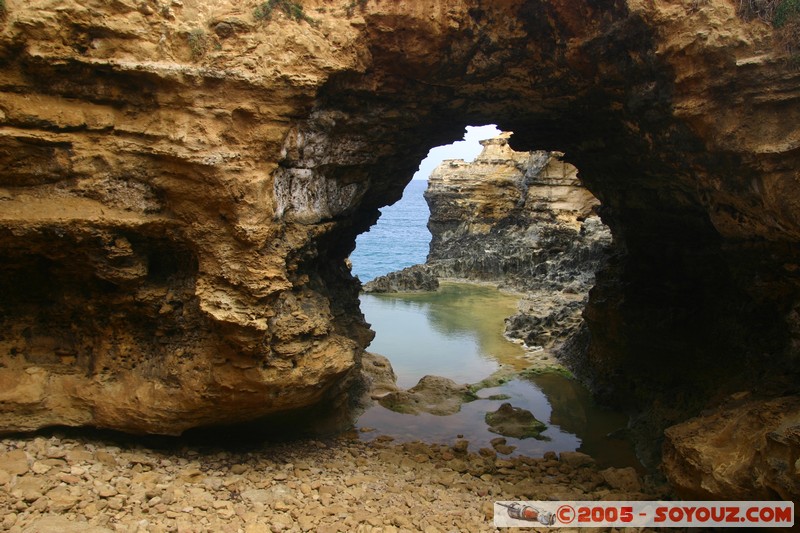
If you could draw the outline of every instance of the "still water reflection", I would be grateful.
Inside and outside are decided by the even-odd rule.
[[[389,357],[398,377],[398,384],[404,388],[413,387],[423,375],[440,375],[461,383],[477,383],[502,367],[520,370],[529,366],[523,348],[503,338],[504,318],[515,312],[518,298],[489,287],[469,284],[443,283],[438,292],[400,295],[361,295],[361,308],[377,335],[369,350]],[[481,399],[463,405],[460,412],[447,416],[399,414],[376,405],[360,416],[358,426],[376,430],[364,435],[369,439],[378,434],[391,435],[400,441],[423,440],[430,442],[452,442],[458,433],[470,441],[472,450],[490,446],[490,440],[498,436],[488,431],[484,418],[486,413],[496,410],[504,401],[528,410],[550,427],[542,434],[550,440],[507,438],[509,444],[517,447],[515,454],[538,456],[547,451],[580,451],[590,454],[602,465],[625,466],[638,464],[628,441],[608,436],[626,425],[626,416],[597,406],[586,389],[574,381],[555,374],[547,374],[528,378],[516,378],[500,386],[479,391]],[[491,401],[488,397],[505,394],[509,399]]]
[[[400,295],[379,295],[365,294],[361,296],[361,308],[376,334],[369,350],[389,358],[398,377],[398,385],[404,388],[413,387],[424,375],[437,375],[447,377],[459,383],[474,383],[482,380],[505,364],[520,370],[527,367],[523,349],[503,337],[504,319],[516,312],[518,296],[504,293],[492,287],[459,283],[442,283],[439,291],[431,293],[411,293]]]

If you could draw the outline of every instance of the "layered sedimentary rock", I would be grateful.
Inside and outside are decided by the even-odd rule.
[[[340,46],[357,35],[345,18],[333,43],[316,30],[286,21],[269,29],[253,19],[252,9],[231,3],[81,2],[7,2],[0,42],[0,421],[2,431],[28,430],[55,424],[102,426],[129,431],[178,434],[190,427],[248,420],[341,398],[346,380],[371,336],[354,302],[357,288],[331,238],[322,238],[336,225],[329,221],[307,226],[290,222],[275,176],[293,116],[309,113],[318,88],[328,80],[330,65],[357,62],[354,48]],[[301,58],[312,51],[320,58],[314,63]],[[328,209],[305,197],[309,209]]]
[[[582,323],[580,316],[597,270],[601,267],[611,244],[610,232],[594,213],[600,202],[579,182],[576,168],[560,159],[563,154],[543,151],[517,152],[508,147],[508,133],[482,142],[483,152],[472,162],[446,161],[432,172],[425,195],[431,211],[428,226],[433,236],[426,265],[440,276],[493,282],[525,293],[519,312],[507,320],[506,334],[523,340],[527,346],[553,348],[574,333]]]
[[[92,424],[134,431],[177,432],[187,426],[254,417],[317,403],[340,387],[370,337],[357,308],[357,286],[345,266],[356,236],[376,220],[378,208],[395,201],[429,147],[457,139],[466,124],[495,123],[513,134],[514,150],[560,150],[602,204],[601,217],[611,228],[619,248],[597,280],[586,314],[591,334],[587,367],[604,397],[650,413],[651,435],[733,392],[757,388],[762,396],[796,394],[800,364],[800,178],[800,73],[765,23],[738,17],[735,2],[510,0],[489,3],[461,0],[418,2],[304,1],[301,13],[276,7],[266,19],[255,18],[256,2],[71,1],[7,0],[0,22],[0,229],[2,427],[7,430],[54,424]]]
[[[748,498],[794,500],[800,492],[800,400],[795,396],[764,400],[752,400],[746,392],[730,397],[725,405],[712,413],[705,414],[669,428],[666,432],[663,466],[672,485],[681,496],[688,499],[705,499],[723,495],[731,499]]]
[[[472,163],[459,160],[445,161],[431,173],[425,196],[431,211],[428,226],[432,236],[428,260],[442,276],[504,282],[510,286],[525,289],[548,287],[557,290],[571,283],[576,289],[590,284],[599,261],[612,238],[594,213],[599,203],[577,178],[577,168],[561,160],[561,154],[546,151],[516,152],[507,145],[510,133],[480,142],[484,149]]]

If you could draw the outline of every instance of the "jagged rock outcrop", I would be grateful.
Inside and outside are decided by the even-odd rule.
[[[377,278],[368,282],[363,285],[363,291],[369,293],[425,292],[438,290],[439,284],[438,278],[434,270],[427,265],[413,265],[396,272],[392,272],[386,275]]]
[[[431,173],[425,196],[431,211],[428,226],[432,236],[428,261],[441,276],[502,282],[507,285],[524,290],[541,289],[561,290],[568,285],[575,290],[588,289],[605,251],[611,242],[610,233],[593,212],[599,203],[577,178],[578,169],[560,159],[560,154],[542,151],[516,152],[508,146],[509,132],[493,139],[482,141],[483,151],[473,162],[446,161]]]
[[[425,196],[430,208],[428,227],[432,236],[428,258],[424,265],[417,265],[379,277],[364,285],[364,292],[400,292],[412,290],[435,290],[436,278],[453,278],[492,282],[528,294],[521,302],[519,312],[507,320],[506,334],[534,348],[554,348],[574,334],[582,324],[581,314],[594,279],[594,274],[602,265],[611,244],[611,233],[595,213],[599,203],[579,181],[576,168],[560,159],[561,154],[542,151],[516,152],[508,146],[509,132],[482,142],[483,150],[474,161],[452,160],[443,163],[431,172]]]
[[[429,147],[457,139],[466,124],[495,123],[513,134],[514,150],[560,150],[602,204],[601,216],[615,235],[616,252],[598,277],[585,314],[591,335],[586,367],[603,397],[650,414],[645,423],[656,444],[661,428],[702,410],[731,392],[756,388],[766,397],[797,393],[800,373],[800,90],[800,73],[765,23],[738,17],[735,2],[509,0],[501,3],[449,0],[426,2],[302,2],[305,17],[290,17],[277,8],[266,21],[254,18],[255,2],[213,2],[7,0],[0,27],[0,331],[1,426],[5,431],[54,424],[88,424],[127,430],[176,433],[190,426],[246,419],[318,403],[344,386],[370,336],[357,307],[358,286],[344,265],[357,235],[375,221],[380,207],[395,201]]]

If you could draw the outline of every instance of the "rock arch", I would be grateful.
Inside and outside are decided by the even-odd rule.
[[[347,73],[330,79],[321,91],[312,117],[289,139],[284,166],[318,170],[326,187],[348,194],[347,198],[328,196],[340,211],[320,210],[318,219],[350,215],[358,232],[373,221],[374,208],[396,198],[422,152],[440,140],[456,137],[451,125],[494,122],[515,133],[511,143],[518,149],[558,149],[581,170],[582,179],[602,201],[604,218],[621,244],[613,265],[602,274],[586,315],[593,329],[587,369],[599,391],[622,402],[651,396],[655,382],[670,396],[674,387],[736,391],[767,377],[767,354],[785,353],[795,303],[796,279],[781,266],[753,259],[757,256],[781,256],[789,266],[797,259],[783,255],[799,229],[792,198],[798,187],[793,140],[776,122],[782,113],[795,114],[796,102],[767,97],[764,85],[750,86],[756,69],[768,80],[787,66],[765,52],[763,29],[743,24],[729,5],[716,2],[694,12],[692,6],[646,9],[629,2],[600,7],[592,3],[508,2],[488,8],[445,2],[431,4],[436,15],[423,18],[405,5],[366,8],[364,15],[371,62],[364,73]],[[709,28],[731,26],[737,29],[709,40]],[[352,183],[367,184],[355,198]]]
[[[515,133],[511,143],[516,150],[556,149],[581,170],[582,179],[603,204],[603,215],[620,244],[613,262],[599,277],[586,313],[592,335],[584,371],[604,397],[650,412],[645,427],[664,427],[731,391],[754,390],[767,396],[796,391],[797,373],[800,212],[798,72],[772,43],[770,27],[738,19],[732,2],[559,1],[541,0],[387,2],[306,1],[307,19],[295,20],[276,12],[270,22],[254,20],[251,5],[228,1],[161,8],[125,1],[110,3],[63,2],[56,10],[45,1],[9,2],[0,42],[0,160],[0,241],[5,279],[21,279],[20,264],[42,258],[59,263],[63,280],[112,277],[113,290],[55,302],[58,312],[41,313],[42,299],[5,296],[2,306],[3,401],[0,422],[7,431],[53,424],[87,424],[133,431],[177,433],[189,427],[259,417],[338,398],[370,335],[357,308],[357,288],[344,265],[358,235],[376,220],[378,208],[396,200],[428,147],[456,139],[466,123],[492,123]],[[42,364],[30,356],[41,345],[77,355]],[[148,277],[148,259],[170,252],[168,275]],[[47,339],[24,334],[27,323],[50,321]],[[104,317],[110,314],[134,319],[113,336]],[[119,366],[116,353],[138,362],[133,369]],[[74,313],[91,315],[75,333]]]

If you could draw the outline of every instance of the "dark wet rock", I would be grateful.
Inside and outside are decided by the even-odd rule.
[[[630,466],[625,468],[608,468],[599,472],[606,484],[614,489],[626,492],[637,492],[642,490],[642,485],[635,469]]]
[[[582,323],[581,313],[586,303],[587,288],[578,294],[566,292],[548,291],[538,291],[531,293],[520,302],[520,311],[505,320],[505,332],[508,337],[522,340],[526,346],[548,348],[561,345],[579,330]]]
[[[431,211],[429,226],[432,238],[427,264],[441,277],[493,282],[526,293],[518,313],[507,320],[506,336],[522,340],[527,346],[550,348],[559,345],[578,329],[595,273],[604,263],[611,243],[610,231],[595,214],[597,201],[578,179],[577,168],[561,160],[561,153],[544,151],[518,152],[508,146],[508,133],[482,142],[483,151],[474,162],[446,161],[432,172],[425,196]]]
[[[515,451],[517,447],[516,446],[508,445],[497,445],[493,447],[497,452],[503,455],[509,455]]]
[[[375,279],[363,285],[364,292],[371,293],[421,292],[437,291],[439,284],[437,276],[429,266],[425,265],[415,265],[397,272],[393,272]]]
[[[509,403],[504,403],[495,411],[486,414],[485,419],[490,431],[508,437],[523,439],[528,438],[534,438],[542,440],[548,439],[540,434],[547,429],[546,425],[535,418],[531,412],[521,408],[514,407]]]

